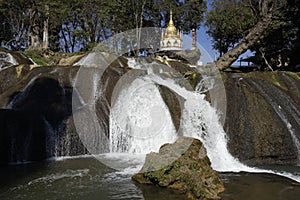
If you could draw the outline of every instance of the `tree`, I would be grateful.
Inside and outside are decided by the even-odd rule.
[[[286,0],[258,0],[260,1],[254,0],[244,0],[244,3],[250,8],[253,16],[257,19],[253,25],[247,30],[244,32],[246,33],[238,43],[233,46],[230,50],[225,53],[217,60],[216,64],[221,70],[225,69],[231,65],[238,57],[256,44],[263,40],[263,39],[267,34],[272,24],[276,19],[281,10],[286,6]]]
[[[283,0],[260,0],[259,3],[258,9],[259,13],[259,17],[257,23],[250,29],[248,34],[244,37],[240,43],[233,48],[222,56],[216,63],[217,67],[222,70],[223,70],[229,67],[239,56],[240,55],[244,53],[251,47],[258,42],[263,39],[263,38],[266,34],[272,23],[277,12],[278,13],[285,6],[286,2]]]
[[[286,3],[285,7],[274,15],[272,22],[268,30],[263,39],[262,39],[251,47],[251,50],[255,52],[256,59],[262,63],[262,68],[271,69],[282,69],[287,68],[290,64],[294,65],[298,62],[294,60],[298,58],[292,53],[296,47],[297,41],[299,41],[299,24],[299,0],[291,0]]]
[[[26,49],[28,46],[28,34],[29,20],[24,16],[28,15],[28,11],[25,2],[25,0],[19,0],[3,1],[1,0],[0,2],[1,24],[1,31],[0,29],[1,37],[1,44],[6,47],[10,49],[17,50]]]
[[[29,9],[29,20],[30,24],[29,29],[29,35],[31,39],[31,42],[29,47],[31,50],[35,50],[43,48],[42,47],[42,39],[41,41],[42,31],[41,29],[42,25],[42,14],[39,10],[37,5],[35,1],[33,1],[30,8]]]
[[[212,3],[212,7],[211,11],[207,13],[205,26],[206,25],[208,29],[207,33],[213,38],[213,45],[214,49],[218,50],[220,57],[227,52],[232,48],[245,37],[251,27],[257,22],[257,18],[254,12],[254,5],[249,5],[249,1],[241,1],[233,0],[235,1],[221,0],[217,0]]]
[[[128,30],[136,30],[131,38],[129,50],[141,48],[141,27],[157,27],[166,26],[169,20],[169,13],[172,8],[174,15],[174,20],[177,27],[187,33],[193,28],[198,29],[202,21],[206,1],[202,0],[71,0],[73,1],[65,0],[56,1],[46,0],[14,0],[8,1],[0,0],[0,9],[2,18],[0,18],[1,34],[1,44],[12,49],[27,49],[30,44],[30,49],[48,48],[55,51],[71,52],[90,49],[100,42],[118,33]]]
[[[291,16],[290,18],[292,22],[294,25],[294,29],[293,29],[296,36],[294,41],[292,42],[292,46],[290,54],[290,60],[292,65],[299,65],[300,63],[300,58],[299,54],[300,50],[300,0],[289,0],[288,2],[291,7],[290,12],[289,12]]]
[[[186,33],[190,32],[193,29],[197,30],[198,29],[199,29],[204,19],[204,13],[206,12],[207,8],[206,1],[202,0],[185,0],[183,4],[182,5],[182,12],[180,16],[180,22],[182,22],[178,24],[181,29],[182,30]]]

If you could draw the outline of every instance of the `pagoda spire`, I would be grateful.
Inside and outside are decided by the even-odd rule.
[[[172,10],[170,10],[170,18],[167,29],[166,30],[167,35],[176,35],[176,26],[175,28],[174,23],[172,17]]]

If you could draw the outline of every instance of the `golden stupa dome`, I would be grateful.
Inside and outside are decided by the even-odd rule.
[[[160,50],[164,50],[168,51],[172,50],[172,51],[182,50],[182,33],[175,28],[174,23],[172,17],[172,11],[170,11],[170,20],[167,28],[162,30],[160,44]]]
[[[174,23],[172,19],[172,11],[170,11],[170,20],[168,24],[168,27],[166,29],[166,34],[169,35],[176,35],[176,30],[177,32],[175,25],[174,27]]]

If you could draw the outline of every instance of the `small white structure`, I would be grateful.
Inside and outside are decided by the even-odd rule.
[[[167,51],[179,50],[182,50],[182,32],[176,29],[176,28],[172,19],[172,11],[170,11],[170,20],[167,28],[162,30],[162,32],[160,44],[160,50],[162,51],[166,50]]]

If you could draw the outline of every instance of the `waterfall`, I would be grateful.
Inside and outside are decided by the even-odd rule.
[[[58,142],[59,138],[57,132],[52,126],[45,118],[44,121],[47,133],[46,134],[46,146],[47,156],[52,156],[57,157],[59,155],[58,152]]]
[[[148,76],[135,79],[129,86],[121,91],[115,103],[112,107],[110,117],[110,152],[116,152],[120,153],[124,152],[131,153],[148,153],[152,151],[158,151],[161,145],[167,143],[171,143],[176,140],[177,136],[169,111],[162,98],[158,89]]]
[[[205,95],[201,94],[197,91],[189,91],[182,87],[176,84],[174,80],[168,78],[164,79],[156,75],[152,75],[152,80],[159,84],[167,87],[185,99],[183,111],[181,121],[181,128],[184,136],[192,137],[201,140],[207,150],[208,157],[210,158],[213,168],[218,171],[253,171],[251,168],[244,165],[234,158],[229,152],[227,148],[227,141],[226,134],[221,125],[219,121],[218,115],[215,109],[204,99]]]
[[[203,82],[197,87],[199,91],[190,91],[185,88],[180,86],[172,78],[163,78],[157,74],[153,74],[153,70],[148,70],[148,75],[134,80],[131,85],[121,91],[116,102],[112,107],[110,118],[110,152],[145,153],[152,151],[157,151],[161,145],[176,141],[177,135],[169,111],[164,102],[156,85],[161,85],[166,87],[185,99],[184,104],[181,121],[181,131],[183,135],[196,138],[201,140],[206,148],[213,168],[218,171],[254,171],[249,167],[243,165],[228,152],[226,135],[219,121],[218,115],[214,108],[204,99],[205,95],[201,93],[212,87],[213,80],[209,80],[210,84],[206,89]]]
[[[206,96],[200,93],[207,90],[199,84],[198,91],[190,91],[176,83],[174,79],[162,77],[151,70],[147,70],[149,74],[135,80],[127,87],[121,91],[115,104],[112,105],[110,119],[110,153],[148,153],[151,151],[157,151],[161,145],[175,141],[178,136],[175,131],[171,118],[170,113],[160,95],[156,85],[163,85],[184,98],[184,106],[181,119],[181,125],[180,129],[183,135],[201,140],[205,147],[212,166],[216,170],[220,172],[239,172],[243,171],[255,173],[269,173],[287,177],[296,181],[300,182],[300,177],[291,173],[268,170],[249,167],[241,163],[230,154],[227,148],[227,138],[219,119],[217,112],[204,97]],[[136,168],[128,167],[122,172],[137,170]],[[124,157],[124,155],[118,155],[118,159]],[[115,158],[111,154],[107,157]]]
[[[9,109],[14,109],[16,105],[20,102],[21,102],[28,97],[28,95],[31,90],[32,86],[33,86],[36,79],[40,77],[41,74],[38,74],[38,75],[31,79],[25,87],[17,94],[16,94],[8,104],[7,107]]]
[[[64,157],[68,157],[72,156],[77,155],[78,151],[82,154],[86,153],[84,149],[81,145],[80,139],[76,137],[78,135],[70,133],[67,131],[65,131],[65,124],[63,123],[54,128],[45,118],[43,120],[45,125],[46,131],[46,151],[47,157],[53,158],[51,157],[53,157],[57,158],[62,156]]]

